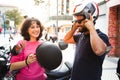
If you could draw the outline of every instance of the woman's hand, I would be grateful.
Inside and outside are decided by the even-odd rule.
[[[24,49],[26,44],[24,43],[27,43],[23,40],[21,44],[19,44],[15,45],[15,49],[18,54],[22,49]]]
[[[22,48],[23,49],[24,49],[26,45],[26,41],[24,39],[20,45]]]
[[[27,59],[27,64],[30,64],[36,61],[37,59],[36,60],[36,55],[35,54],[31,54],[27,57],[26,61]]]

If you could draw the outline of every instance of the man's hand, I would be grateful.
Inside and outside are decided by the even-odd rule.
[[[72,29],[75,30],[79,27],[79,24],[76,22],[74,22],[72,26]]]
[[[89,30],[94,29],[95,29],[94,22],[93,24],[93,19],[90,13],[90,19],[85,19],[84,22],[85,27]]]

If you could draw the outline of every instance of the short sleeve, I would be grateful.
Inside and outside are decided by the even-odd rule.
[[[105,42],[107,46],[110,46],[109,40],[107,35],[98,30],[97,30],[99,37]]]
[[[23,53],[21,53],[15,56],[11,56],[10,63],[21,61],[22,61],[24,57],[23,58]]]

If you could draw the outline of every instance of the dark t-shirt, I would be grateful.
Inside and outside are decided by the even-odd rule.
[[[78,34],[74,36],[75,41],[77,42],[76,47],[76,54],[73,67],[72,76],[71,80],[101,80],[102,71],[102,67],[103,61],[105,57],[105,54],[104,54],[101,56],[97,56],[93,51],[91,47],[90,40],[90,35],[85,35],[81,33],[82,34]],[[109,41],[107,35],[103,34],[100,30],[97,30],[97,32],[101,39],[108,45],[109,45]]]

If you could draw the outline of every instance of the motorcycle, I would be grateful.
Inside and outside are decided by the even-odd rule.
[[[9,49],[5,49],[5,47],[4,46],[0,46],[0,80],[3,80],[3,78],[7,73],[9,71],[10,63],[9,62],[10,58],[9,53],[10,53]]]
[[[6,80],[6,79],[7,76],[6,76],[9,71],[10,65],[10,63],[9,62],[11,57],[10,54],[12,46],[11,45],[11,40],[13,40],[13,38],[11,34],[9,34],[9,43],[7,43],[3,45],[0,46],[0,80]],[[7,79],[7,80],[11,80],[9,79]]]

